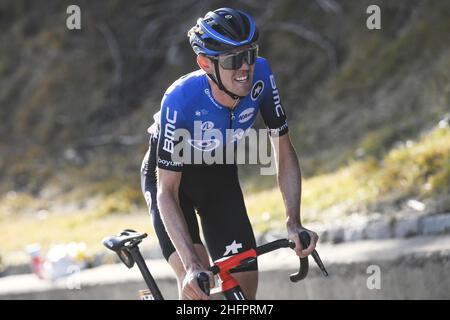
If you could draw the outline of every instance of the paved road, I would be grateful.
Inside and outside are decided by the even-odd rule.
[[[340,265],[369,262],[367,264],[375,264],[396,259],[403,256],[418,255],[427,255],[440,252],[446,254],[450,254],[450,235],[443,236],[418,237],[405,239],[367,240],[366,241],[350,242],[335,245],[329,244],[318,245],[318,250],[326,266]],[[123,286],[130,283],[138,283],[143,288],[141,276],[136,266],[131,270],[120,264],[106,265],[93,269],[84,270],[75,278],[62,279],[54,282],[38,280],[34,275],[17,275],[0,278],[0,299],[17,298],[31,298],[48,297],[42,293],[58,290],[62,291],[79,284],[84,288],[107,287],[111,288]],[[269,274],[275,270],[282,270],[281,274],[287,274],[298,266],[298,259],[293,255],[291,249],[283,249],[276,252],[262,256],[259,261],[260,270]],[[174,275],[164,260],[147,260],[148,265],[152,273],[160,283],[169,283],[171,292],[175,287]],[[83,297],[80,291],[76,298]],[[315,268],[314,264],[310,260],[310,265]],[[95,297],[100,298],[101,294]]]

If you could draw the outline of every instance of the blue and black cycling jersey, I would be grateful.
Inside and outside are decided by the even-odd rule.
[[[149,129],[150,137],[150,145],[142,163],[141,174],[142,191],[147,202],[155,231],[164,256],[167,260],[175,252],[175,248],[165,228],[157,203],[157,189],[156,166],[163,169],[182,172],[178,194],[179,202],[193,244],[203,244],[197,220],[198,215],[202,227],[204,239],[211,258],[215,260],[256,247],[255,237],[248,217],[238,176],[237,165],[189,165],[174,160],[172,156],[177,146],[184,144],[203,153],[213,152],[229,143],[234,145],[243,137],[243,133],[252,126],[259,110],[271,135],[285,135],[288,131],[285,113],[282,107],[276,84],[268,63],[264,58],[257,58],[252,87],[250,94],[239,102],[233,110],[222,106],[212,97],[207,75],[201,70],[189,74],[176,81],[165,93],[159,117],[155,117],[155,124]],[[175,133],[179,129],[184,129],[190,136],[177,140]],[[258,269],[256,262],[239,272]],[[231,134],[227,135],[227,129],[234,129]],[[222,142],[218,136],[227,137]]]
[[[259,57],[256,62],[251,92],[232,109],[222,106],[213,98],[206,73],[200,70],[187,74],[176,81],[167,89],[161,103],[160,122],[158,133],[158,141],[157,164],[159,168],[182,172],[183,164],[187,164],[186,160],[174,157],[180,149],[187,148],[192,151],[192,155],[196,152],[217,152],[221,147],[224,151],[229,143],[235,145],[243,137],[246,130],[252,127],[259,110],[265,123],[271,135],[285,135],[288,131],[288,127],[275,80],[270,67],[266,59]]]

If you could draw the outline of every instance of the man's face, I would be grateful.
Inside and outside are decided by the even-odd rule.
[[[253,78],[255,63],[249,65],[245,58],[242,62],[242,65],[236,70],[225,69],[220,63],[229,56],[246,51],[253,47],[249,45],[245,46],[239,47],[218,57],[219,61],[219,65],[220,77],[222,82],[226,89],[232,92],[237,95],[242,96],[248,95],[251,89]],[[209,73],[215,73],[214,65],[213,61],[209,60],[208,66],[206,71]]]
[[[244,96],[248,95],[251,89],[253,78],[255,64],[250,65],[244,60],[241,67],[236,70],[227,70],[222,67],[219,62],[220,75],[222,82],[226,89],[240,96]],[[244,51],[249,49],[251,47],[248,45],[241,47],[235,49],[229,53],[219,56],[219,59],[225,58],[228,55],[233,54]]]

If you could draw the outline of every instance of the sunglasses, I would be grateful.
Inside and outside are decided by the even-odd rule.
[[[240,69],[244,61],[245,60],[248,65],[253,65],[256,61],[257,56],[258,58],[258,47],[259,46],[255,45],[250,48],[246,50],[227,55],[219,56],[218,57],[210,56],[209,58],[213,60],[217,60],[223,69],[228,70],[236,70]]]

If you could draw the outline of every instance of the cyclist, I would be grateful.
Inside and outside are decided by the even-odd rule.
[[[251,127],[259,110],[271,136],[276,155],[278,182],[286,208],[288,237],[296,243],[295,251],[299,257],[308,256],[315,248],[319,235],[302,227],[300,216],[301,174],[296,153],[290,141],[285,113],[282,107],[273,75],[267,60],[258,56],[258,31],[252,17],[243,11],[229,8],[222,8],[205,14],[188,33],[189,42],[197,56],[198,70],[181,77],[168,88],[162,100],[160,112],[155,115],[155,123],[149,128],[150,146],[142,163],[142,187],[163,254],[177,275],[180,299],[208,299],[197,284],[196,275],[209,267],[209,255],[214,260],[256,247],[254,235],[247,214],[235,164],[218,161],[212,164],[192,163],[192,157],[175,158],[177,147],[184,146],[183,155],[189,151],[214,154],[240,139],[229,134],[226,129],[246,130]],[[240,270],[235,275],[247,299],[255,299],[258,281],[257,262],[245,270]],[[302,248],[297,233],[303,230],[309,232],[312,240],[309,248]],[[218,136],[206,138],[197,135],[195,123],[201,123],[200,131],[203,135],[214,128]],[[200,219],[208,253],[200,238],[196,212]],[[188,135],[176,136],[177,131]]]

